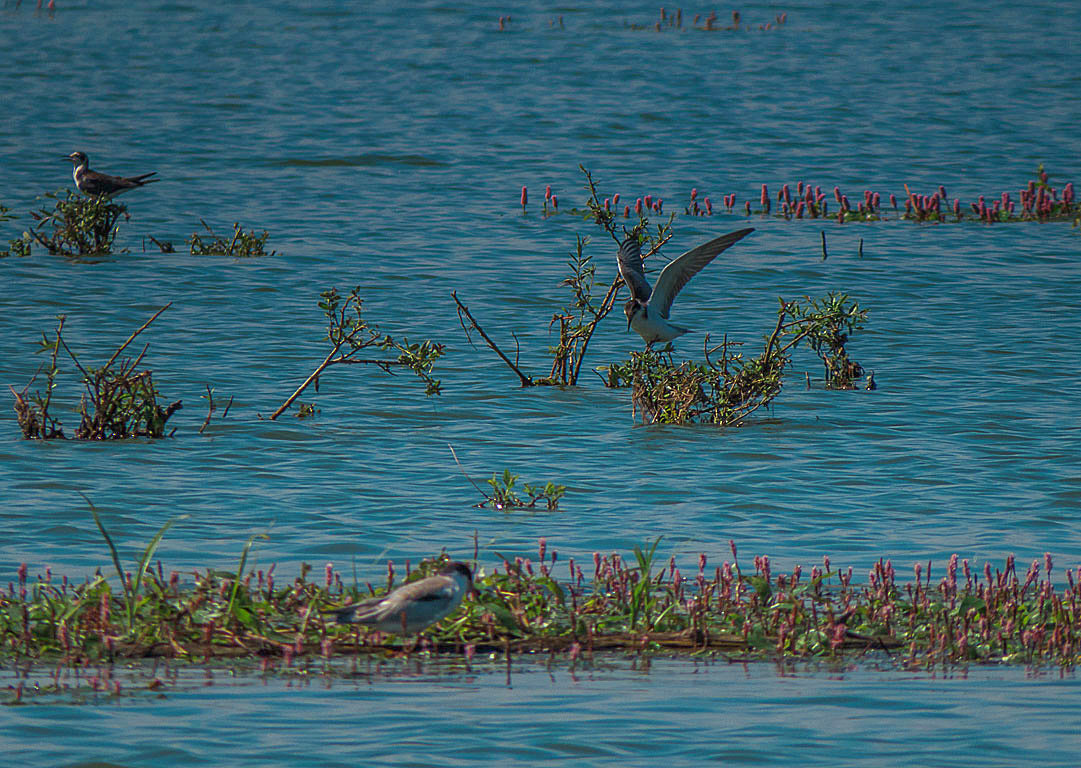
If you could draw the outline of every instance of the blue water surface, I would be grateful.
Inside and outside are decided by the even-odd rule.
[[[20,217],[0,226],[3,241],[20,235],[39,194],[71,186],[69,151],[85,150],[96,169],[128,175],[156,170],[162,181],[121,197],[133,214],[120,235],[129,252],[86,264],[43,253],[0,259],[0,383],[22,390],[43,360],[36,343],[63,312],[68,344],[98,363],[162,305],[173,304],[140,338],[164,398],[183,401],[173,439],[96,444],[22,441],[12,409],[0,409],[0,584],[22,564],[80,579],[111,562],[79,492],[90,497],[129,559],[168,519],[184,514],[158,550],[167,569],[232,568],[249,535],[267,531],[254,556],[288,574],[325,561],[374,579],[385,563],[446,551],[471,557],[475,531],[487,568],[502,554],[532,554],[541,535],[564,557],[621,551],[663,535],[660,552],[692,563],[700,551],[719,565],[735,539],[742,557],[767,553],[780,568],[831,560],[862,573],[881,556],[903,568],[956,553],[978,564],[1052,555],[1062,568],[1081,564],[1081,387],[1076,383],[1081,234],[1067,223],[919,225],[896,220],[860,225],[725,214],[717,201],[728,192],[757,203],[760,186],[805,181],[861,199],[864,191],[932,193],[940,184],[963,202],[1020,190],[1043,162],[1055,186],[1081,178],[1081,80],[1076,67],[1081,20],[1058,3],[746,4],[739,31],[692,31],[693,15],[713,10],[683,8],[684,29],[655,30],[655,5],[336,5],[61,2],[53,13],[7,0],[0,8],[0,201]],[[976,670],[946,682],[887,669],[803,670],[789,678],[768,663],[734,671],[672,659],[638,675],[620,658],[577,681],[531,668],[509,687],[497,667],[305,686],[240,674],[237,685],[68,706],[70,699],[37,700],[1,738],[10,752],[46,751],[49,764],[266,765],[489,763],[494,748],[512,764],[697,761],[861,764],[869,753],[943,764],[1019,764],[1052,754],[1077,763],[1076,721],[1060,715],[1076,695],[1076,682],[1017,670]],[[845,291],[872,312],[848,351],[876,375],[877,391],[824,391],[816,358],[802,352],[776,405],[740,429],[642,426],[625,391],[610,390],[590,371],[577,389],[525,388],[492,352],[465,339],[450,295],[455,289],[490,333],[534,376],[548,373],[549,318],[570,299],[561,283],[577,233],[591,236],[599,283],[615,278],[614,244],[587,221],[540,214],[546,184],[565,210],[584,203],[582,163],[607,195],[663,197],[666,211],[681,212],[693,187],[716,203],[712,218],[678,217],[668,257],[733,228],[756,227],[681,292],[673,317],[695,331],[676,343],[686,356],[699,354],[705,332],[755,345],[773,328],[778,299]],[[354,366],[332,369],[301,399],[320,408],[315,418],[265,420],[326,354],[319,292],[360,286],[367,318],[395,336],[443,341],[442,396],[428,398],[412,378]],[[452,458],[451,445],[475,484],[508,467],[524,481],[553,480],[569,488],[558,512],[474,509],[480,497]],[[236,223],[268,232],[275,256],[244,260],[185,253],[201,218],[221,233]],[[622,359],[642,344],[615,313],[592,340],[587,368]],[[466,690],[471,707],[448,735],[417,736],[414,720]],[[69,434],[79,393],[72,364],[56,396]],[[232,410],[201,433],[207,385]],[[137,718],[160,750],[117,744]],[[288,748],[261,741],[267,723],[286,722]],[[177,244],[177,253],[158,253],[148,236]],[[598,746],[594,734],[609,728],[614,745]],[[1025,741],[1004,736],[1007,725],[1025,728]]]

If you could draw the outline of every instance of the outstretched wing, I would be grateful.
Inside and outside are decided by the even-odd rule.
[[[619,272],[627,285],[633,298],[644,305],[650,300],[651,289],[644,275],[641,246],[636,236],[631,236],[624,240],[618,251],[618,262]]]
[[[650,310],[658,312],[662,318],[667,319],[675,297],[689,280],[723,251],[752,232],[754,228],[748,228],[724,235],[688,251],[665,266],[657,280],[650,303]]]

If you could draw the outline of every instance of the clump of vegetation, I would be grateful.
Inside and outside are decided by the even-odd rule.
[[[135,338],[171,305],[166,305],[131,335],[101,367],[84,366],[62,337],[66,316],[60,314],[53,339],[43,334],[38,351],[50,353],[49,361],[41,365],[31,380],[21,392],[11,389],[15,399],[14,407],[23,436],[28,439],[56,439],[65,437],[61,423],[51,412],[59,371],[57,360],[59,349],[63,349],[81,375],[85,390],[77,410],[80,421],[73,438],[84,440],[100,440],[142,437],[160,438],[165,436],[166,421],[183,405],[177,401],[163,408],[157,403],[161,393],[156,389],[150,370],[137,370],[148,350],[147,345],[133,358],[120,358],[121,354]],[[38,390],[28,396],[28,390],[43,370],[46,378],[45,393]]]
[[[51,209],[46,206],[29,213],[37,224],[29,226],[21,239],[10,241],[9,252],[16,255],[29,256],[31,245],[35,242],[45,248],[49,253],[72,257],[100,256],[113,253],[121,217],[126,221],[131,218],[125,206],[114,202],[105,197],[89,197],[67,190],[63,199],[56,193],[48,193],[43,197],[54,202]]]
[[[266,254],[265,245],[269,238],[269,233],[265,230],[260,233],[254,230],[245,233],[238,223],[234,223],[234,231],[231,237],[219,237],[204,220],[200,220],[207,232],[205,238],[194,232],[189,239],[190,253],[194,255],[219,255],[232,256],[240,258],[266,256],[275,256],[276,250]],[[171,252],[172,247],[169,243],[169,251],[159,244],[164,252]]]
[[[792,352],[803,342],[808,343],[824,364],[827,389],[855,389],[855,379],[864,374],[862,367],[848,357],[845,347],[850,333],[861,328],[868,313],[846,295],[832,293],[820,301],[806,296],[802,301],[780,302],[777,323],[760,354],[748,359],[727,340],[710,349],[708,334],[703,347],[704,363],[673,361],[671,344],[659,350],[632,352],[629,361],[605,367],[608,387],[631,387],[633,406],[641,412],[643,420],[652,423],[681,424],[701,422],[725,426],[738,425],[752,413],[769,403],[781,392],[785,370],[790,363]]]
[[[394,368],[405,368],[415,374],[425,385],[425,394],[429,396],[440,394],[440,381],[432,376],[434,364],[444,353],[444,345],[429,340],[411,343],[404,337],[400,343],[390,335],[382,333],[377,326],[370,325],[363,316],[359,287],[355,287],[344,298],[335,288],[322,292],[319,304],[327,320],[327,340],[332,346],[325,358],[284,403],[270,415],[269,419],[276,419],[312,384],[318,393],[320,377],[328,367],[340,364],[372,365],[392,375]],[[398,354],[396,357],[363,358],[358,354],[369,349]],[[307,404],[301,416],[311,415],[317,412],[313,404]]]
[[[525,483],[522,487],[522,492],[527,498],[523,499],[515,488],[519,475],[510,474],[509,469],[505,469],[502,475],[494,474],[487,482],[492,489],[484,501],[476,505],[477,507],[490,506],[499,510],[518,508],[535,508],[540,501],[544,501],[546,510],[556,510],[560,500],[566,492],[566,487],[549,481],[542,486]]]
[[[303,564],[299,577],[279,584],[270,569],[245,569],[255,535],[244,546],[235,571],[196,570],[187,581],[150,563],[169,521],[146,546],[133,574],[123,570],[118,552],[95,509],[96,523],[107,541],[120,584],[114,587],[100,571],[80,585],[46,572],[32,581],[24,564],[0,601],[0,659],[77,665],[120,658],[166,655],[187,658],[276,656],[288,663],[298,656],[442,649],[462,651],[563,652],[571,661],[601,650],[739,653],[743,658],[850,658],[881,653],[908,669],[974,663],[1077,664],[1081,657],[1081,574],[1068,569],[1064,585],[1053,582],[1051,555],[1033,562],[1022,576],[1011,555],[1001,571],[988,563],[980,570],[952,555],[941,578],[932,576],[931,563],[914,565],[914,582],[900,584],[892,562],[879,559],[863,584],[855,581],[852,569],[835,568],[826,556],[820,565],[776,575],[767,556],[753,557],[753,572],[744,572],[731,542],[732,559],[710,569],[704,553],[685,575],[674,557],[658,558],[659,539],[634,549],[633,560],[594,552],[590,570],[572,558],[564,560],[541,538],[535,561],[525,556],[501,556],[491,573],[473,566],[480,595],[423,633],[422,643],[406,645],[359,625],[338,625],[327,617],[336,607],[395,588],[395,570],[388,562],[385,588],[345,583],[329,562],[318,580],[308,578],[312,568]],[[405,582],[433,574],[450,559],[445,553],[405,569]]]

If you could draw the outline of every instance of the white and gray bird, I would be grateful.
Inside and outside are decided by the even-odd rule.
[[[114,176],[94,171],[89,168],[88,158],[86,154],[80,151],[76,151],[63,158],[73,162],[73,177],[76,187],[84,194],[88,196],[103,196],[109,198],[131,189],[161,180],[159,179],[150,179],[156,172],[149,173],[131,177],[124,177]]]
[[[450,562],[436,575],[405,584],[385,595],[364,600],[356,604],[333,611],[338,622],[364,624],[385,633],[400,635],[413,635],[450,614],[458,607],[466,593],[475,591],[472,580],[472,571],[462,562]]]
[[[652,289],[645,277],[640,243],[636,237],[629,237],[621,244],[618,254],[619,272],[630,291],[632,298],[625,303],[624,311],[628,321],[628,331],[632,328],[642,336],[648,346],[658,342],[668,342],[690,331],[669,322],[669,315],[673,301],[687,282],[719,254],[755,230],[747,228],[717,238],[684,253],[664,267]]]

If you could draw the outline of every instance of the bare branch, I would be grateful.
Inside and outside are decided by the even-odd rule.
[[[534,386],[533,380],[522,372],[520,368],[505,355],[500,348],[496,345],[479,325],[468,309],[458,298],[456,291],[452,291],[452,297],[457,305],[460,321],[463,315],[468,318],[472,326],[480,335],[488,345],[518,376],[523,387]]]

